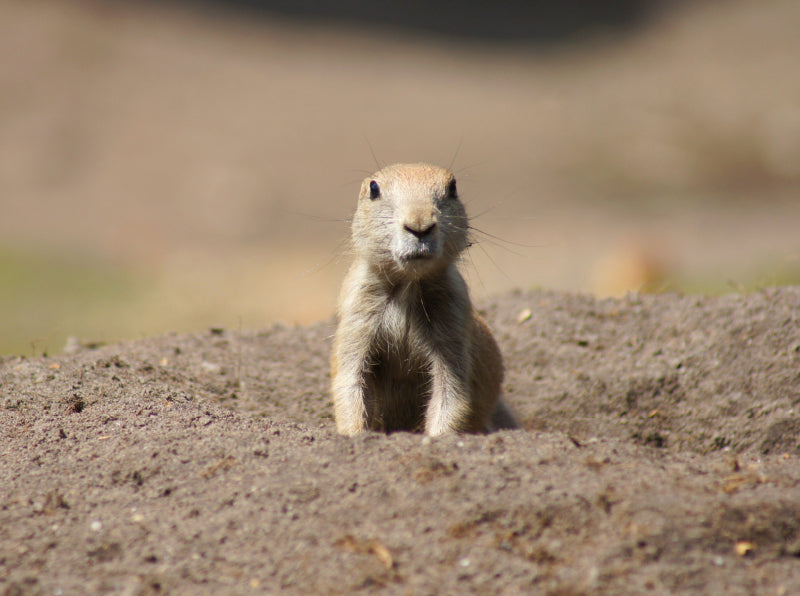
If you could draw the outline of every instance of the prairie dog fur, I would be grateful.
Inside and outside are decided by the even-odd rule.
[[[352,241],[355,257],[341,287],[338,309],[338,324],[331,357],[333,406],[338,433],[351,436],[367,430],[392,431],[423,431],[429,435],[456,432],[482,433],[502,428],[515,428],[518,424],[500,396],[504,369],[501,353],[485,321],[472,307],[465,281],[457,269],[458,256],[467,246],[468,218],[458,195],[454,176],[449,170],[422,163],[389,165],[363,181],[352,226]]]

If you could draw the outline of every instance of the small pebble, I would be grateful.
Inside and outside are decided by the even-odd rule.
[[[95,520],[91,522],[90,527],[93,531],[99,531],[103,528],[102,522],[98,520]]]
[[[207,361],[203,361],[200,365],[201,369],[205,372],[210,373],[218,373],[222,368],[218,365]]]
[[[531,309],[526,308],[519,313],[517,317],[517,321],[518,323],[522,323],[532,318],[532,313]]]

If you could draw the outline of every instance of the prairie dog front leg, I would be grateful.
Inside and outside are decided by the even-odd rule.
[[[332,357],[332,394],[337,431],[341,434],[352,436],[368,429],[370,421],[372,400],[369,394],[370,388],[366,377],[369,358],[369,341],[348,341],[342,340],[337,336]]]
[[[431,397],[427,407],[425,421],[425,433],[432,436],[450,432],[469,432],[469,419],[470,409],[467,378],[468,374],[460,369],[459,365],[451,360],[448,363],[448,356],[435,355],[433,360],[432,369],[432,386]]]

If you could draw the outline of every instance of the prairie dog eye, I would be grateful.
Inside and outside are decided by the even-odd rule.
[[[448,185],[447,190],[447,198],[453,198],[453,199],[458,197],[456,183],[455,179],[452,179]]]
[[[375,180],[371,180],[369,184],[370,194],[370,199],[374,200],[380,197],[380,188],[378,184]]]

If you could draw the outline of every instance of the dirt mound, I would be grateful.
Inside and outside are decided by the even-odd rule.
[[[0,366],[0,594],[348,592],[380,588],[392,593],[678,593],[775,594],[800,592],[800,421],[800,287],[716,298],[645,296],[606,300],[544,291],[507,294],[484,306],[507,361],[506,391],[526,430],[476,436],[365,435],[351,440],[335,435],[327,398],[327,355],[332,323],[247,333],[213,330],[197,335],[171,335],[48,358],[4,358]]]

